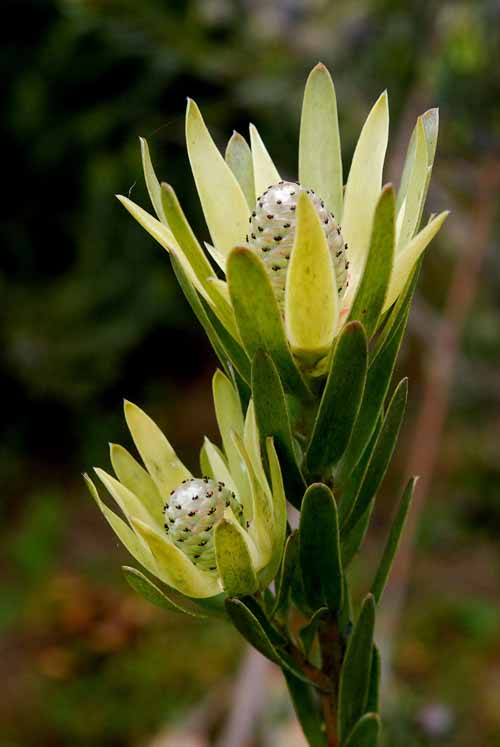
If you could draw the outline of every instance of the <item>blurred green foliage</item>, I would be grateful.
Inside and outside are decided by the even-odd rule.
[[[234,127],[245,134],[248,121],[256,122],[284,175],[294,177],[302,87],[308,71],[320,58],[333,72],[337,88],[345,161],[349,162],[363,118],[383,87],[390,88],[392,148],[403,147],[417,112],[438,103],[442,126],[430,210],[452,206],[455,235],[448,231],[428,254],[419,297],[427,311],[401,362],[411,373],[414,407],[418,406],[420,372],[425,368],[425,342],[432,334],[455,259],[457,234],[473,230],[478,167],[500,157],[500,6],[494,1],[404,3],[397,0],[282,0],[274,4],[263,0],[6,0],[0,58],[5,102],[0,134],[8,167],[4,194],[0,332],[4,354],[0,371],[3,399],[0,449],[2,538],[6,563],[2,572],[0,673],[10,683],[0,705],[1,747],[144,744],[145,736],[175,717],[236,666],[240,643],[227,626],[190,623],[154,613],[132,598],[117,574],[121,554],[78,482],[79,471],[106,460],[105,442],[125,438],[120,409],[122,396],[138,401],[163,422],[193,466],[202,434],[214,428],[208,381],[216,362],[172,278],[167,257],[126,215],[112,195],[131,192],[138,203],[148,204],[141,174],[137,136],[148,136],[160,176],[173,184],[196,231],[207,239],[184,148],[183,117],[186,95],[197,99],[221,148]],[[481,282],[481,291],[468,324],[453,390],[452,411],[440,465],[421,530],[420,559],[398,649],[400,695],[386,731],[389,745],[500,746],[500,656],[498,590],[499,471],[500,259],[498,217]],[[442,737],[429,730],[428,706],[444,702],[454,722]]]

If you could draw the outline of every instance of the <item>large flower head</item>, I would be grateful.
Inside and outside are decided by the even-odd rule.
[[[126,449],[115,444],[111,445],[111,459],[116,478],[101,469],[94,470],[116,503],[122,516],[111,510],[101,499],[93,482],[86,475],[87,485],[108,522],[132,556],[150,573],[181,595],[199,599],[215,597],[224,591],[228,595],[250,594],[269,585],[278,570],[286,532],[286,503],[280,469],[272,439],[266,439],[267,460],[271,478],[269,482],[262,461],[260,440],[253,407],[251,401],[244,418],[236,391],[226,376],[218,370],[213,381],[215,408],[223,445],[223,450],[206,439],[201,452],[199,476],[194,476],[180,460],[168,440],[149,416],[133,403],[125,402],[125,415],[130,432],[144,464],[140,465]]]
[[[186,118],[186,139],[191,168],[211,238],[204,250],[191,230],[170,184],[158,182],[145,140],[141,142],[146,183],[157,218],[124,197],[119,198],[132,215],[170,252],[178,277],[221,358],[231,363],[244,380],[248,380],[249,362],[258,347],[272,354],[288,390],[306,389],[309,375],[321,376],[336,337],[347,320],[360,319],[370,337],[403,290],[421,254],[442,225],[446,212],[433,218],[419,231],[434,158],[438,131],[438,112],[433,108],[419,117],[412,134],[397,195],[389,184],[383,188],[383,167],[388,142],[389,122],[388,99],[385,92],[377,99],[360,133],[345,186],[343,176],[335,87],[326,68],[319,63],[309,75],[304,95],[300,131],[297,180],[283,180],[254,125],[250,125],[250,144],[236,132],[229,141],[224,158],[212,140],[197,105],[189,99]]]

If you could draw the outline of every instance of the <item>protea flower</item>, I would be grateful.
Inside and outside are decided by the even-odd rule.
[[[218,371],[213,379],[214,401],[224,452],[206,438],[201,453],[201,477],[195,477],[181,462],[167,439],[150,417],[134,404],[125,402],[125,415],[129,429],[146,470],[122,446],[111,444],[111,459],[116,478],[99,468],[94,471],[116,502],[123,516],[114,513],[100,498],[92,481],[86,476],[88,486],[104,516],[132,556],[151,574],[183,596],[200,599],[215,597],[223,591],[229,596],[250,594],[269,585],[278,570],[286,532],[286,503],[280,469],[272,439],[266,439],[267,460],[271,477],[270,485],[262,462],[259,436],[252,401],[243,417],[238,396],[233,386],[224,374]]]
[[[306,85],[301,118],[297,180],[283,181],[256,128],[250,124],[250,147],[241,135],[233,133],[223,158],[212,139],[195,102],[188,100],[186,119],[186,140],[192,171],[212,241],[204,246],[220,272],[216,272],[189,226],[171,186],[157,181],[146,141],[141,140],[144,172],[156,219],[123,195],[118,198],[138,221],[170,254],[183,287],[225,366],[229,360],[243,379],[248,381],[248,361],[260,346],[272,355],[289,390],[297,390],[296,380],[308,374],[324,375],[331,346],[347,319],[360,319],[372,336],[405,286],[419,257],[445,221],[446,212],[430,219],[423,229],[418,232],[431,174],[438,131],[438,111],[433,108],[419,117],[411,138],[397,196],[389,185],[382,189],[389,124],[388,99],[385,91],[376,101],[362,129],[344,189],[335,89],[327,69],[320,63],[312,70]]]

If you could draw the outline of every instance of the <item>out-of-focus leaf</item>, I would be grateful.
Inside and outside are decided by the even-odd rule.
[[[276,579],[276,595],[274,607],[271,614],[271,618],[280,613],[282,609],[286,608],[288,603],[292,580],[298,561],[298,553],[299,539],[298,532],[294,531],[288,536],[285,546],[279,573]]]
[[[345,743],[345,747],[377,747],[380,730],[380,719],[378,715],[374,713],[367,713],[358,721]]]

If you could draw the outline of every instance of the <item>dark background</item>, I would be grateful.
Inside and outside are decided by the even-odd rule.
[[[95,464],[108,465],[107,441],[128,442],[120,407],[123,396],[139,403],[167,430],[182,457],[193,467],[204,433],[216,437],[209,384],[216,360],[175,283],[166,254],[130,218],[112,195],[123,192],[147,207],[137,137],[148,137],[159,176],[173,184],[197,234],[208,239],[184,147],[185,96],[195,97],[218,144],[223,148],[234,127],[246,134],[248,120],[256,123],[283,175],[295,178],[302,85],[318,59],[330,68],[336,82],[345,164],[349,163],[360,127],[379,92],[388,87],[391,112],[391,142],[386,177],[396,179],[416,115],[434,104],[441,108],[441,134],[426,214],[450,207],[453,214],[428,253],[399,369],[410,376],[410,412],[395,466],[385,485],[374,532],[353,572],[361,590],[375,563],[403,476],[423,464],[432,478],[418,523],[417,552],[396,570],[396,581],[406,592],[404,607],[380,627],[382,645],[393,650],[392,684],[387,695],[385,743],[391,746],[493,747],[500,744],[499,451],[500,256],[498,214],[500,147],[500,5],[497,1],[404,3],[394,0],[254,2],[129,0],[14,0],[3,2],[0,60],[4,99],[1,129],[3,189],[0,335],[2,344],[0,445],[1,497],[0,696],[0,747],[30,747],[151,745],[157,732],[190,719],[195,704],[217,701],[221,712],[231,707],[229,679],[238,666],[243,643],[229,626],[164,615],[132,595],[118,569],[126,557],[85,491],[80,474]],[[273,679],[269,705],[249,745],[277,745],[289,711]],[[181,745],[167,734],[165,745]]]

